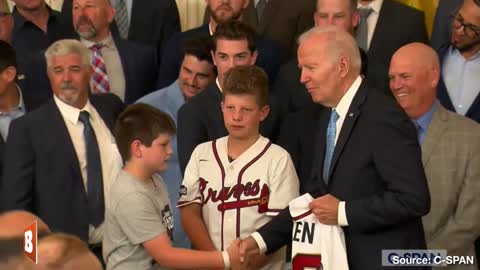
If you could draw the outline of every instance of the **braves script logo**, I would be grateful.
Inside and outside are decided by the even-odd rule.
[[[37,221],[35,220],[34,222],[24,228],[24,248],[23,253],[36,264],[38,262],[37,245]]]
[[[208,181],[200,177],[200,182],[199,187],[204,205],[209,201],[216,202],[220,201],[223,202],[218,205],[218,210],[222,211],[247,207],[258,206],[258,212],[261,213],[267,212],[268,208],[269,194],[269,187],[264,183],[260,191],[260,180],[258,179],[253,182],[248,182],[245,184],[241,183],[237,184],[232,187],[224,187],[219,191],[211,188],[207,188]],[[255,198],[240,200],[243,194],[244,197],[253,197]],[[232,197],[238,200],[237,201],[227,202]],[[260,196],[256,197],[259,194],[260,192]]]

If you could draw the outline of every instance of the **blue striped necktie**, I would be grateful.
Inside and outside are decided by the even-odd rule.
[[[324,163],[323,170],[323,178],[326,184],[328,184],[331,163],[333,156],[335,146],[336,128],[336,123],[339,117],[339,116],[335,109],[332,109],[332,110],[329,123],[328,122],[326,141],[326,147]]]

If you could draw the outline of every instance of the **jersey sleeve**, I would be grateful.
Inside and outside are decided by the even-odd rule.
[[[278,161],[274,166],[273,177],[269,180],[270,186],[270,196],[269,198],[267,215],[274,216],[278,214],[281,210],[288,206],[288,203],[299,195],[299,181],[292,161],[289,155],[286,152]]]
[[[161,234],[166,232],[166,229],[162,221],[162,218],[159,214],[150,198],[146,195],[138,192],[130,193],[126,195],[120,200],[118,202],[115,208],[116,210],[116,217],[119,225],[131,243],[135,245],[141,244],[156,237]]]
[[[200,190],[200,179],[198,162],[202,145],[197,146],[192,154],[187,166],[185,170],[183,181],[181,186],[179,190],[179,199],[177,205],[179,208],[192,203],[196,203],[203,204],[203,199]]]

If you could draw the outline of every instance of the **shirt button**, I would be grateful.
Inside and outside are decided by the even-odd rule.
[[[457,106],[460,108],[463,108],[463,105],[461,104]]]

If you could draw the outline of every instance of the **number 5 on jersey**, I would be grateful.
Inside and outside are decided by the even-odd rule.
[[[34,222],[24,228],[24,254],[29,258],[36,264],[38,263],[37,244],[37,221],[35,220]]]

